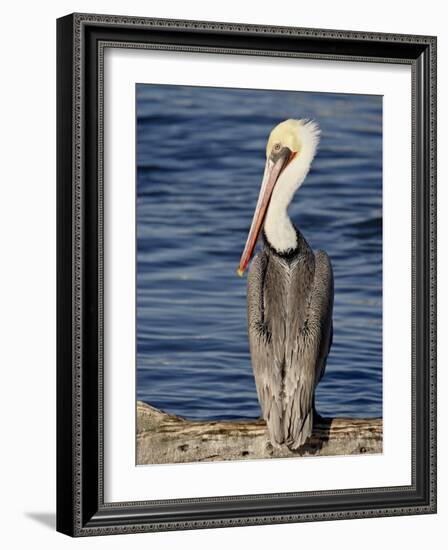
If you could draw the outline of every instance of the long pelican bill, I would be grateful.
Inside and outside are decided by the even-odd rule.
[[[290,159],[288,155],[277,155],[276,161],[271,158],[267,159],[262,183],[256,207],[250,229],[243,253],[242,254],[237,272],[239,276],[243,276],[251,257],[260,233],[274,188],[283,169]]]

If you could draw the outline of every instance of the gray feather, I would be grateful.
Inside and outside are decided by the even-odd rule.
[[[330,260],[325,252],[319,250],[315,255],[302,237],[302,246],[291,261],[277,254],[267,245],[253,260],[249,271],[247,298],[249,345],[259,401],[272,443],[277,446],[285,444],[293,450],[303,445],[312,432],[315,388],[323,375],[332,337],[333,277]]]

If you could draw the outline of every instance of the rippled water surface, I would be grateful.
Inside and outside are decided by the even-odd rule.
[[[255,418],[260,414],[250,362],[246,323],[246,281],[235,274],[253,214],[264,166],[266,141],[271,128],[286,118],[313,118],[322,129],[321,144],[309,174],[290,207],[289,214],[314,249],[324,248],[331,258],[335,279],[334,338],[325,376],[317,389],[317,409],[324,415],[361,417],[382,416],[382,97],[316,93],[223,89],[139,84],[137,88],[137,397],[157,407],[193,419]]]

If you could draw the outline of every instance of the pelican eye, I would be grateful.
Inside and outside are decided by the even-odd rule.
[[[281,149],[281,144],[278,142],[274,144],[273,149],[274,152],[279,152]]]

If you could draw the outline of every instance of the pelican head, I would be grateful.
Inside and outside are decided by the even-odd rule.
[[[263,224],[268,238],[272,236],[273,243],[278,251],[283,252],[295,246],[296,238],[295,231],[287,215],[287,208],[294,194],[303,182],[309,170],[316,151],[319,140],[320,131],[316,123],[312,121],[289,119],[280,123],[271,131],[266,148],[266,163],[259,196],[246,244],[239,265],[238,274],[242,276],[250,260]]]

